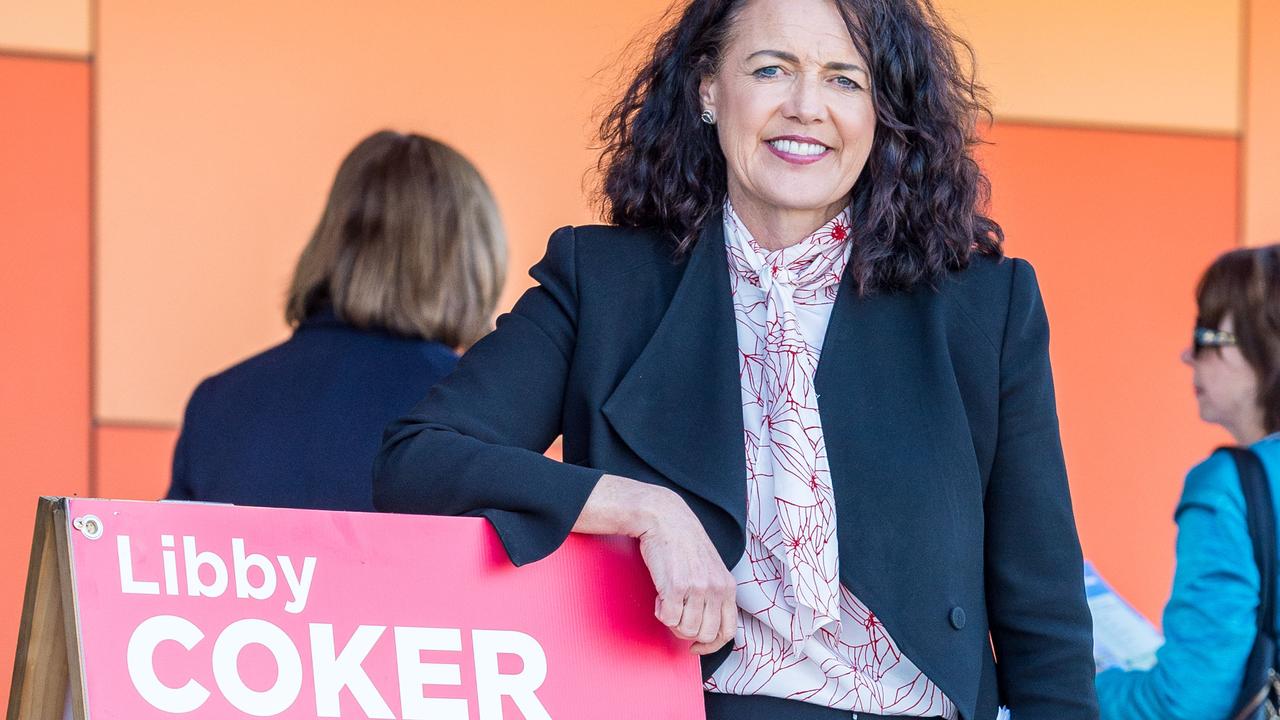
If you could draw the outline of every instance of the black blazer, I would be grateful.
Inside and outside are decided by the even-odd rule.
[[[358,329],[339,321],[332,311],[324,308],[305,320],[289,340],[202,381],[189,400],[174,458],[169,499],[213,501],[251,505],[361,511],[373,511],[369,470],[387,423],[411,409],[435,382],[452,370],[457,361],[455,352],[440,343],[396,336],[383,331]]]
[[[965,719],[994,719],[999,701],[1011,707],[1017,720],[1089,720],[1097,717],[1090,615],[1085,601],[1081,558],[1061,450],[1048,353],[1048,325],[1033,269],[1024,261],[981,258],[937,287],[859,298],[847,272],[834,307],[815,380],[836,497],[841,581],[878,615],[902,650],[957,706]],[[551,237],[545,258],[530,271],[537,283],[411,414],[389,427],[375,467],[375,504],[383,511],[483,515],[492,522],[516,565],[539,560],[565,540],[602,471],[660,485],[677,491],[697,514],[730,569],[743,554],[746,487],[737,341],[721,219],[713,217],[685,261],[673,262],[671,246],[657,232],[607,227],[562,228]],[[562,433],[565,465],[540,454]],[[703,659],[707,676],[723,660],[727,649]]]

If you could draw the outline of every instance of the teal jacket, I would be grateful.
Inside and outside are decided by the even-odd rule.
[[[1102,720],[1224,720],[1229,715],[1243,679],[1244,664],[1254,640],[1259,591],[1259,580],[1244,513],[1244,499],[1234,462],[1227,453],[1216,452],[1189,472],[1175,516],[1178,527],[1176,551],[1177,566],[1171,595],[1163,614],[1164,645],[1157,653],[1157,665],[1146,671],[1107,670],[1096,677]],[[1253,445],[1268,472],[1274,497],[1280,498],[1280,435],[1273,435]]]

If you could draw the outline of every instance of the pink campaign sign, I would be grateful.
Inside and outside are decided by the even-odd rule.
[[[483,520],[184,504],[71,499],[68,514],[75,528],[69,531],[88,714],[92,720],[164,718],[393,718],[407,720],[592,720],[603,718],[704,718],[697,659],[655,619],[653,587],[632,541],[573,536],[552,557],[522,568],[512,568],[492,528]]]

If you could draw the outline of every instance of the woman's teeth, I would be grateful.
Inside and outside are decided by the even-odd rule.
[[[801,156],[813,156],[820,155],[828,150],[825,146],[817,144],[803,143],[790,140],[775,140],[768,143],[779,151],[784,153]]]

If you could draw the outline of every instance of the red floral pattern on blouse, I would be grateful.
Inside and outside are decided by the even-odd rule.
[[[730,656],[705,685],[712,692],[783,697],[851,711],[902,716],[955,716],[955,706],[900,651],[878,618],[840,583],[834,494],[814,383],[822,342],[850,251],[848,209],[802,242],[775,252],[761,248],[726,201],[725,232],[738,334],[748,492],[746,554],[733,572],[738,581],[739,624]]]

